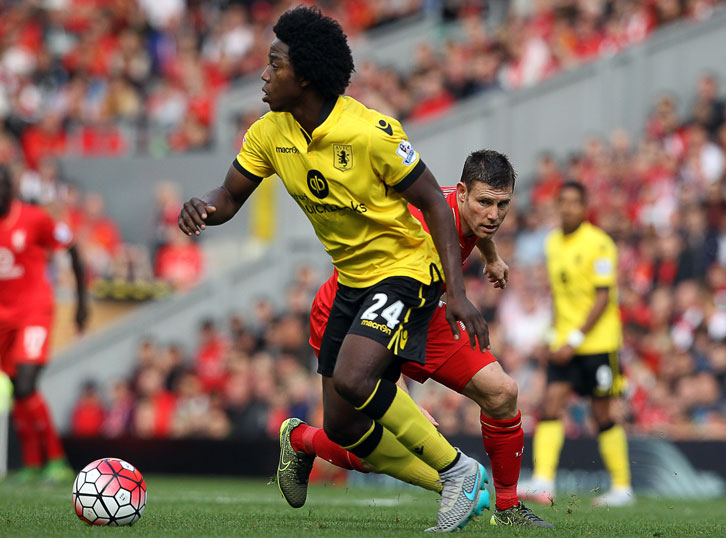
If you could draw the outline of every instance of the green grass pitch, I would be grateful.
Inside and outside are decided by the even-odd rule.
[[[306,506],[296,510],[288,507],[274,483],[230,478],[150,476],[146,477],[149,495],[145,514],[135,526],[118,528],[94,528],[77,519],[72,507],[70,485],[59,487],[16,485],[10,481],[0,482],[0,537],[74,536],[235,537],[245,536],[277,537],[318,536],[343,537],[424,536],[422,530],[435,523],[436,495],[412,488],[379,490],[369,487],[311,486]],[[588,498],[565,496],[550,507],[533,507],[537,513],[557,526],[557,530],[490,527],[488,513],[468,525],[458,536],[562,536],[645,537],[726,536],[726,499],[704,501],[640,498],[635,508],[597,509],[590,507]]]

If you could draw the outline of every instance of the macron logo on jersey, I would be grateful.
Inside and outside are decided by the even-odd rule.
[[[393,136],[393,131],[392,127],[389,123],[382,119],[381,119],[376,126],[376,127],[384,132],[389,136]]]

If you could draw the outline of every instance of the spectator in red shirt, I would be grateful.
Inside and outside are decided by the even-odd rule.
[[[62,118],[56,114],[50,113],[45,115],[37,125],[33,125],[27,128],[23,133],[21,137],[21,144],[27,163],[30,168],[36,169],[42,158],[56,156],[63,154],[67,147],[67,136],[63,129],[62,122]]]
[[[85,214],[79,234],[79,239],[83,244],[87,264],[96,275],[107,275],[113,258],[117,254],[121,245],[121,236],[116,224],[105,212],[105,203],[103,197],[97,193],[88,193],[85,198],[84,210]]]
[[[412,85],[414,89],[416,104],[411,111],[409,118],[412,120],[426,120],[438,117],[450,109],[455,101],[454,96],[446,89],[443,71],[437,67],[418,75]]]
[[[106,415],[105,409],[96,385],[93,381],[85,383],[80,396],[76,404],[72,413],[72,419],[71,430],[73,435],[77,437],[98,437],[100,434],[105,421]]]
[[[210,318],[202,322],[200,329],[200,343],[195,355],[195,370],[207,392],[216,391],[220,391],[224,388],[226,375],[226,353],[228,349],[228,343],[219,332]]]
[[[170,242],[160,247],[157,253],[155,275],[160,279],[170,283],[178,290],[189,290],[199,281],[203,268],[203,259],[200,246],[177,229],[170,233]]]
[[[126,150],[127,144],[121,132],[117,126],[109,120],[105,119],[83,125],[78,133],[78,138],[76,143],[78,152],[85,156],[117,156],[122,154]]]
[[[174,394],[166,390],[164,386],[164,376],[160,369],[153,367],[147,367],[139,373],[137,385],[139,399],[134,410],[134,433],[140,437],[166,438],[171,435],[176,404],[176,398]]]
[[[135,398],[129,382],[124,380],[115,382],[112,389],[112,400],[108,410],[102,431],[105,436],[111,438],[115,438],[123,436],[129,433],[133,417],[134,405]]]
[[[556,199],[563,181],[563,177],[552,154],[548,152],[543,154],[540,158],[537,165],[537,176],[536,181],[532,189],[531,200],[534,205],[538,205],[554,202]]]

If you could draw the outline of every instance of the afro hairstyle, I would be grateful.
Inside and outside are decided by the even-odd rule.
[[[278,39],[288,45],[290,62],[296,75],[300,78],[309,82],[313,89],[325,99],[334,98],[344,93],[354,70],[353,58],[346,36],[338,22],[331,18],[323,15],[317,7],[298,6],[283,13],[273,28],[274,32]]]

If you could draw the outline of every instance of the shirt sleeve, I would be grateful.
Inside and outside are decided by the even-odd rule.
[[[269,158],[269,153],[266,147],[266,142],[267,138],[264,131],[266,123],[263,116],[255,122],[244,135],[241,148],[233,164],[238,171],[250,179],[259,182],[264,178],[276,173]]]
[[[593,283],[596,288],[600,288],[611,287],[615,285],[617,280],[617,252],[614,243],[608,238],[600,238],[594,243],[593,270]]]
[[[394,188],[398,192],[402,192],[412,184],[425,170],[425,166],[420,157],[409,141],[399,122],[393,118],[382,116],[371,129],[369,151],[371,163],[374,171],[381,180],[387,185]]]

